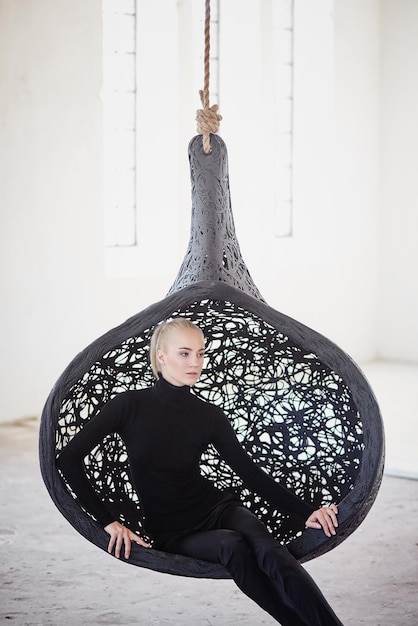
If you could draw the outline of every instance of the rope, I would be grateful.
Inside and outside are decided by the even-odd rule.
[[[205,36],[204,73],[204,89],[199,91],[200,97],[202,103],[203,109],[199,109],[196,114],[197,128],[197,132],[203,135],[203,149],[206,154],[210,153],[211,149],[210,142],[210,133],[216,133],[219,128],[219,124],[222,119],[221,115],[217,113],[219,106],[216,104],[209,106],[209,90],[210,68],[210,0],[205,0]]]

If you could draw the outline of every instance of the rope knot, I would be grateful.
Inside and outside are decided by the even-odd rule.
[[[216,103],[210,107],[207,106],[202,109],[197,110],[196,114],[197,128],[197,133],[203,135],[203,144],[205,153],[210,153],[210,140],[209,136],[211,132],[214,134],[218,132],[220,123],[222,116],[217,112],[219,107]]]

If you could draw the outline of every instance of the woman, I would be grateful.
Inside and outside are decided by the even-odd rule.
[[[153,335],[150,348],[151,365],[156,379],[154,387],[117,394],[67,445],[58,458],[58,466],[83,506],[96,518],[110,536],[108,548],[118,559],[123,549],[125,558],[129,558],[132,540],[146,548],[151,545],[117,521],[96,495],[84,472],[83,459],[109,433],[118,433],[126,443],[132,475],[145,515],[144,526],[153,538],[153,548],[222,564],[230,574],[239,588],[284,626],[315,626],[342,625],[309,575],[289,552],[272,537],[260,520],[229,493],[221,491],[199,473],[199,460],[209,444],[213,444],[221,456],[242,479],[246,486],[282,511],[304,520],[306,527],[322,529],[328,537],[336,533],[338,508],[334,504],[316,510],[295,496],[257,467],[241,446],[228,420],[220,408],[198,398],[189,390],[199,378],[203,365],[205,349],[203,332],[194,324],[182,317],[159,324]]]

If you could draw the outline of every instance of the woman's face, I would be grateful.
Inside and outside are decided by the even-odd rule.
[[[161,372],[166,381],[176,386],[192,385],[198,380],[202,370],[204,359],[204,340],[200,331],[191,329],[174,329],[169,332],[165,338],[164,345],[161,349],[157,351],[157,359],[159,363]]]

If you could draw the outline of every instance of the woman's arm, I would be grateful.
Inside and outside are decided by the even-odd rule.
[[[121,423],[125,414],[123,393],[107,403],[95,417],[88,421],[59,454],[56,462],[59,469],[82,505],[98,522],[103,528],[115,520],[115,517],[102,502],[89,481],[85,472],[84,459],[106,436],[112,433],[119,432]]]
[[[241,478],[247,487],[257,493],[280,510],[284,512],[298,517],[305,522],[306,527],[315,528],[323,528],[325,533],[335,534],[335,528],[338,524],[337,520],[338,508],[334,505],[315,510],[313,506],[300,499],[258,467],[240,444],[232,427],[227,418],[220,412],[216,417],[213,439],[213,443],[222,457]]]
[[[84,459],[108,434],[120,432],[123,421],[127,415],[127,396],[121,394],[105,405],[98,415],[91,419],[74,437],[61,452],[57,459],[57,465],[84,508],[96,518],[98,522],[110,536],[107,552],[111,553],[115,548],[115,556],[119,558],[124,545],[124,555],[128,560],[131,550],[131,543],[135,542],[144,547],[150,547],[150,544],[121,524],[107,508],[100,499],[87,478],[84,465]]]

